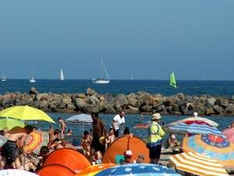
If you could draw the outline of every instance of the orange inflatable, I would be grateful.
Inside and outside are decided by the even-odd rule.
[[[73,149],[67,148],[60,148],[62,149],[58,149],[50,153],[45,160],[43,164],[43,167],[46,166],[53,164],[59,164],[64,166],[68,168],[74,172],[75,173],[86,168],[87,167],[91,165],[90,161],[82,154],[79,152]]]
[[[62,165],[54,164],[53,164],[46,166],[41,168],[41,169],[37,171],[37,174],[40,176],[73,176],[75,175],[73,171],[66,167]]]
[[[132,162],[137,159],[138,155],[142,154],[144,157],[145,158],[143,162],[145,163],[149,163],[150,161],[149,154],[149,150],[146,146],[146,143],[141,139],[140,138],[128,135],[123,137],[122,137],[115,140],[109,147],[103,157],[102,162],[105,163],[115,163],[115,156],[118,155],[123,155],[126,150],[131,150],[133,154],[131,161]]]

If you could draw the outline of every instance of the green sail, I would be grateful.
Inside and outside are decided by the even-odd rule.
[[[173,88],[177,88],[177,85],[174,73],[173,71],[170,76],[170,86],[175,87]]]

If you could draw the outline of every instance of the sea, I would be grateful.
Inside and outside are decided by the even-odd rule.
[[[93,84],[91,80],[66,80],[62,81],[58,80],[54,80],[38,79],[36,83],[29,83],[29,79],[9,79],[5,82],[0,82],[0,94],[12,92],[28,93],[33,86],[41,93],[72,93],[70,94],[79,93],[86,93],[87,89],[90,88],[94,90],[100,94],[112,94],[110,95],[125,94],[136,93],[140,91],[147,92],[151,94],[160,94],[164,96],[170,96],[174,95],[178,93],[182,93],[186,95],[195,96],[204,95],[221,96],[228,97],[234,99],[234,81],[218,81],[196,80],[192,81],[180,80],[182,81],[177,80],[178,88],[173,88],[169,86],[169,80],[113,80],[108,84],[101,85],[99,84]],[[138,129],[132,128],[136,125],[140,123],[148,123],[151,117],[150,115],[144,115],[144,119],[141,119],[139,114],[126,114],[125,116],[126,122],[126,126],[128,126],[133,134],[143,139],[147,137],[147,129]],[[88,131],[92,128],[91,124],[86,123],[76,124],[67,124],[68,128],[72,130],[74,134],[72,137],[77,139],[81,137],[84,130],[88,130]],[[206,117],[218,123],[219,125],[218,127],[221,131],[225,129],[230,123],[234,121],[234,116],[222,117],[224,116],[208,116]],[[39,121],[29,122],[30,123],[34,123],[39,129],[47,131],[51,125],[55,128],[58,128],[58,123],[53,124],[51,123]],[[163,115],[162,122],[165,124],[171,123],[171,122],[182,119],[188,116]],[[99,114],[105,124],[108,130],[111,122],[111,121],[115,114]],[[56,121],[59,116],[65,120],[76,114],[51,113],[47,114]]]

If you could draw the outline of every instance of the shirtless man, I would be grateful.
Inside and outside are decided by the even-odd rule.
[[[60,124],[59,128],[60,130],[60,138],[63,139],[65,135],[66,131],[66,124],[62,118],[60,116],[57,120]]]
[[[14,128],[5,134],[4,136],[8,139],[6,143],[3,145],[1,154],[3,158],[5,161],[5,168],[11,167],[16,168],[20,167],[21,164],[19,160],[19,147],[23,147],[25,139],[26,139],[27,135],[31,133],[33,131],[33,127],[30,125],[28,125],[23,128],[17,128],[19,127]]]

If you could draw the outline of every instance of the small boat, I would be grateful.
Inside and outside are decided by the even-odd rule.
[[[172,72],[170,76],[170,86],[176,88],[177,88],[177,84],[174,72]]]
[[[1,81],[3,82],[7,81],[6,76],[5,75],[1,75]]]
[[[64,74],[62,68],[60,71],[60,79],[61,81],[65,80]]]
[[[32,76],[29,81],[31,83],[36,83],[36,81],[34,77]]]
[[[97,78],[93,78],[92,81],[93,83],[98,84],[106,84],[110,83],[110,81],[108,73],[103,62],[103,60],[101,60],[101,77]],[[104,76],[105,73],[105,78]]]

